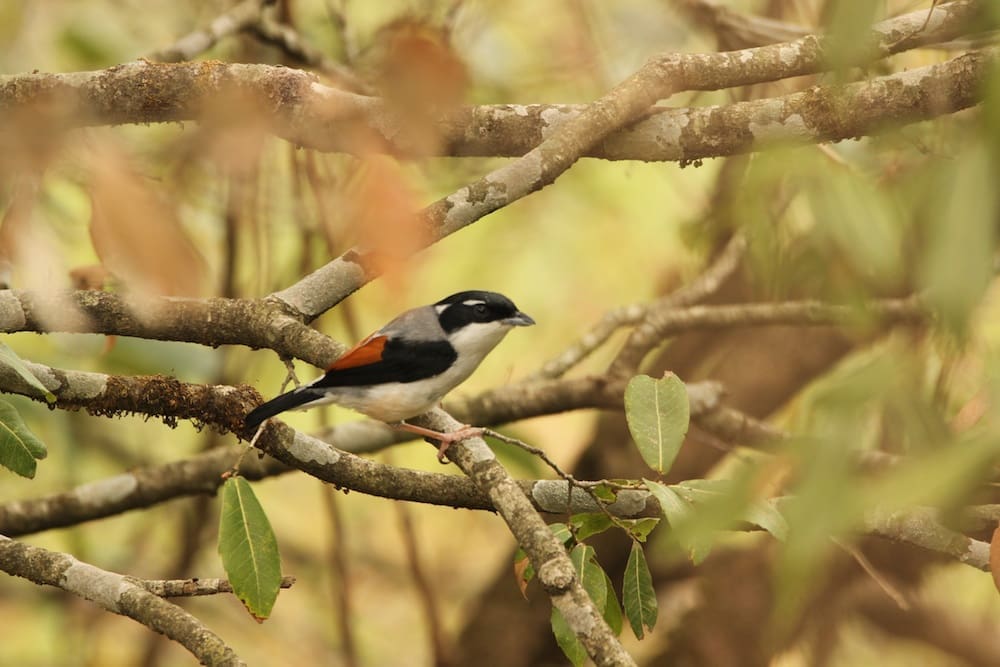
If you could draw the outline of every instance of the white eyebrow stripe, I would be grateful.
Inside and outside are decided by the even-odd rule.
[[[485,305],[485,301],[481,300],[467,300],[462,302],[464,306]]]

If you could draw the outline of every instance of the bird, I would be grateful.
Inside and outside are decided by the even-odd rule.
[[[343,354],[326,369],[325,373],[313,381],[274,398],[253,409],[245,418],[246,429],[256,433],[267,419],[289,410],[300,410],[331,403],[354,410],[371,418],[439,442],[438,459],[445,464],[445,452],[451,444],[481,434],[483,430],[468,426],[446,433],[409,424],[405,420],[427,412],[440,402],[445,395],[468,378],[512,328],[536,324],[533,318],[524,313],[506,296],[492,291],[468,290],[453,294],[435,303],[405,311]]]

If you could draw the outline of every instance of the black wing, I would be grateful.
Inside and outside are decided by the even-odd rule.
[[[449,368],[457,358],[457,353],[448,341],[422,341],[388,340],[381,351],[381,360],[362,365],[342,368],[336,368],[336,364],[321,378],[309,386],[313,388],[357,386],[398,382],[409,383],[429,378],[441,374]]]

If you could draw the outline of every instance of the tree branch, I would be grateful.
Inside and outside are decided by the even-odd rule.
[[[190,419],[197,423],[211,425],[221,433],[231,432],[244,435],[245,429],[243,420],[248,411],[262,401],[260,394],[250,386],[208,385],[182,382],[170,376],[122,376],[88,372],[61,370],[25,361],[30,372],[57,398],[52,407],[74,410],[85,409],[91,414],[106,416],[126,414],[141,414],[161,418],[168,425],[175,426],[177,419]],[[0,365],[0,390],[43,401],[35,388],[30,385],[9,366]]]
[[[650,305],[636,304],[616,308],[609,312],[581,338],[558,356],[544,363],[538,371],[528,376],[527,380],[531,380],[560,377],[605,343],[618,329],[641,322],[651,307],[664,308],[678,308],[698,303],[717,291],[725,280],[738,267],[746,248],[745,237],[737,233],[729,242],[712,264],[691,282],[682,286]]]
[[[273,132],[293,142],[325,150],[354,150],[358,145],[357,132],[343,132],[345,122],[356,130],[359,124],[379,129],[383,137],[393,134],[394,121],[383,116],[380,101],[323,86],[304,73],[282,68],[212,63],[170,65],[131,63],[96,72],[61,75],[34,74],[0,78],[0,111],[24,108],[44,100],[59,110],[53,113],[66,124],[171,121],[198,118],[205,101],[238,91],[258,101],[257,110],[271,120]],[[521,157],[425,208],[418,217],[428,231],[428,245],[548,184],[611,132],[638,119],[658,100],[684,90],[722,89],[820,72],[825,68],[825,39],[809,35],[796,41],[722,53],[661,55],[653,59],[609,93],[566,120]],[[979,3],[973,0],[959,0],[939,7],[926,25],[926,12],[912,12],[875,25],[868,34],[859,37],[861,63],[931,42],[960,36],[978,14]],[[355,248],[272,297],[284,302],[299,318],[311,321],[378,274],[370,252]],[[754,138],[766,137],[768,128],[800,126],[795,113],[780,123],[763,123]],[[316,128],[334,128],[333,134],[320,132]]]
[[[413,439],[412,434],[403,433],[378,422],[366,420],[342,424],[325,431],[322,440],[303,435],[303,451],[318,453],[305,460],[289,450],[295,442],[294,431],[286,426],[271,434],[262,434],[258,447],[279,457],[243,457],[239,472],[248,479],[256,480],[299,469],[336,486],[391,499],[426,502],[439,505],[494,510],[491,504],[466,479],[400,469],[353,455],[381,450],[394,443]],[[16,536],[77,524],[151,506],[182,496],[215,493],[224,480],[222,474],[231,469],[239,457],[236,449],[222,447],[174,462],[147,466],[48,496],[0,504],[0,534]],[[575,489],[570,497],[565,488],[553,487],[549,481],[522,481],[523,489],[541,511],[559,513],[599,510],[591,498]],[[466,422],[489,426],[518,418],[516,409],[535,411],[531,403],[518,400],[510,407],[495,398],[483,402],[476,413],[469,412],[468,404],[459,404],[459,416]],[[718,388],[712,383],[688,384],[692,415],[699,420],[723,409],[717,405]],[[637,508],[635,498],[628,491],[610,509],[625,516],[642,511],[645,500]],[[579,402],[576,407],[590,407],[606,398],[571,392]],[[0,375],[0,386],[9,391],[12,377]],[[620,409],[624,383],[613,400]],[[95,381],[91,373],[83,377],[87,385]],[[327,451],[335,442],[339,448]]]
[[[193,616],[145,589],[140,581],[81,562],[71,556],[16,542],[0,535],[0,569],[9,574],[25,578],[37,584],[51,585],[93,602],[108,611],[129,617],[179,643],[206,665],[244,665],[243,661],[216,635],[205,627]]]
[[[244,0],[211,21],[208,25],[179,39],[170,46],[153,52],[146,57],[150,60],[164,62],[177,62],[191,60],[208,50],[223,38],[236,33],[259,21],[265,5],[270,4],[275,0]]]
[[[839,141],[874,134],[884,129],[935,118],[977,105],[982,100],[981,85],[998,59],[998,50],[992,48],[969,53],[941,63],[849,84],[816,86],[794,94],[715,106],[676,108],[655,105],[641,120],[614,133],[584,153],[586,157],[614,160],[677,161],[683,164],[704,159],[761,151],[773,147]],[[583,105],[494,105],[463,108],[442,120],[447,154],[459,156],[521,156],[530,146],[556,130],[563,122],[579,114]]]
[[[227,579],[213,578],[190,578],[192,579],[168,580],[142,580],[138,582],[149,592],[160,597],[187,597],[213,595],[223,593],[233,593],[233,587]],[[291,588],[296,581],[295,577],[286,575],[281,578],[280,588],[285,589]]]
[[[582,155],[611,132],[638,119],[656,101],[686,90],[714,90],[814,73],[827,67],[824,55],[825,39],[809,36],[793,42],[722,53],[696,54],[667,54],[653,58],[645,66],[574,117],[567,120],[517,160],[496,169],[479,180],[424,208],[418,219],[428,230],[428,245],[553,182]],[[927,23],[924,12],[915,12],[874,25],[870,33],[860,38],[859,58],[864,62],[918,46],[943,35],[947,38],[959,35],[978,14],[978,3],[972,0],[958,0],[942,7]],[[309,319],[318,316],[377,275],[377,268],[364,251],[355,248],[305,277],[291,287],[273,295]]]
[[[61,291],[43,293],[20,290],[0,290],[0,331],[7,333],[25,331],[41,333],[58,331],[126,336],[148,339],[198,343],[214,347],[225,344],[235,344],[270,349],[282,356],[301,359],[318,367],[326,367],[347,348],[284,312],[280,303],[274,301],[221,298],[202,299],[167,297],[143,297],[142,302],[131,302],[123,295],[95,290]]]
[[[480,437],[451,445],[446,454],[474,483],[479,492],[487,495],[532,563],[540,583],[596,665],[635,665],[634,661],[621,645],[582,586],[565,549],[533,507],[521,489],[497,460],[493,452]],[[452,431],[463,426],[441,410],[437,409],[415,420],[417,424],[440,431]]]
[[[684,331],[723,328],[778,325],[819,326],[835,324],[898,323],[919,323],[929,321],[930,313],[917,297],[900,299],[887,299],[868,302],[859,307],[836,305],[813,300],[710,306],[697,306],[681,310],[664,308],[649,311],[643,324],[633,330],[620,353],[608,370],[609,376],[628,376],[635,372],[645,355],[665,339]]]

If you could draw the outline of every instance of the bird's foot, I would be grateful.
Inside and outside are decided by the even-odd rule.
[[[454,443],[475,437],[480,437],[484,432],[483,428],[466,425],[454,431],[448,432],[441,432],[414,425],[402,421],[393,425],[397,428],[439,441],[438,453],[437,457],[440,463],[447,464],[446,453],[449,447]]]

